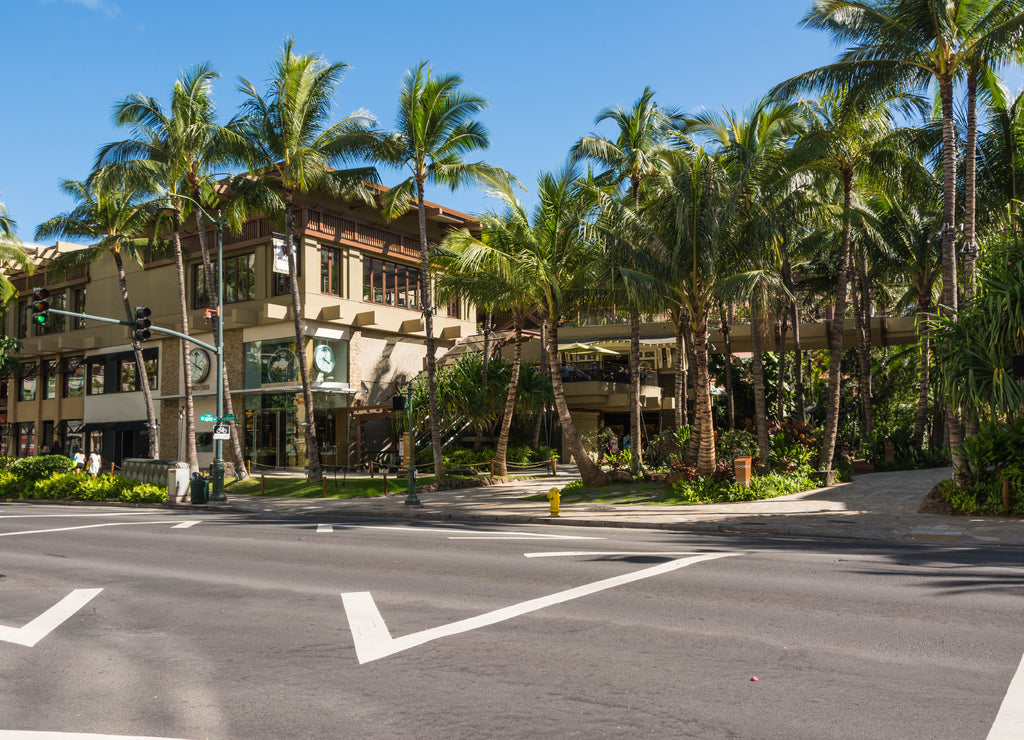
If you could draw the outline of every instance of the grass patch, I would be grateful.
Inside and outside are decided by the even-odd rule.
[[[225,484],[226,494],[299,498],[319,498],[323,497],[343,499],[354,498],[368,498],[384,496],[384,479],[380,477],[374,478],[324,478],[324,484],[307,482],[303,477],[282,477],[264,478],[262,495],[260,477],[253,476],[243,481],[234,480]],[[408,479],[404,477],[394,477],[387,477],[388,495],[406,495],[408,491]],[[417,490],[437,481],[434,476],[419,476],[416,481]]]

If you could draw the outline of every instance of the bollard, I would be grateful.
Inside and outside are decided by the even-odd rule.
[[[322,478],[321,483],[322,481],[322,497],[326,499],[326,478]]]
[[[1002,481],[1002,486],[1003,508],[1006,513],[1010,513],[1010,481],[1004,478]]]
[[[372,460],[369,462],[370,476],[372,479],[374,476],[374,463]]]
[[[252,462],[251,459],[250,459],[246,461],[247,468],[247,472],[251,477],[251,466]]]
[[[265,474],[261,474],[260,486],[261,486],[260,490],[260,494],[264,496],[265,490]]]
[[[556,476],[557,472],[556,468],[557,466],[557,459],[553,457],[550,461],[551,463],[551,474]]]
[[[547,497],[550,503],[550,517],[558,517],[560,509],[560,491],[558,487],[552,487],[548,492]]]
[[[388,481],[387,474],[386,471],[383,475],[384,491],[384,497],[388,496]]]

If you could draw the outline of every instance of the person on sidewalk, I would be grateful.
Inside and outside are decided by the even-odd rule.
[[[99,473],[101,462],[101,456],[97,451],[93,450],[89,455],[88,464],[88,471],[91,476],[96,477]]]

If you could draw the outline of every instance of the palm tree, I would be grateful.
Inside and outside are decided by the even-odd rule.
[[[294,41],[289,38],[285,43],[265,95],[260,95],[248,80],[242,79],[239,89],[245,96],[238,128],[249,144],[250,178],[275,194],[277,211],[283,211],[285,238],[284,249],[288,257],[290,290],[298,361],[306,419],[303,425],[308,458],[307,482],[320,482],[322,474],[307,361],[305,326],[296,262],[294,212],[297,197],[305,193],[321,191],[338,196],[356,195],[369,202],[373,199],[365,187],[366,180],[376,181],[374,168],[335,170],[330,166],[356,160],[369,147],[369,113],[357,112],[329,126],[335,89],[346,67],[343,63],[328,63],[320,56],[295,54],[293,50]]]
[[[486,306],[491,310],[509,313],[512,318],[514,337],[514,354],[494,460],[494,475],[507,476],[507,451],[513,414],[515,409],[522,363],[522,332],[528,315],[534,307],[535,295],[527,273],[518,259],[529,239],[529,222],[516,218],[510,207],[503,215],[491,213],[481,217],[482,227],[481,240],[476,239],[464,228],[446,236],[436,261],[443,269],[438,280],[438,293],[442,298],[451,293],[467,297],[477,306]]]
[[[166,194],[176,212],[172,219],[172,235],[177,269],[182,332],[188,335],[188,303],[185,290],[185,273],[181,244],[182,215],[193,210],[200,243],[209,307],[218,309],[217,294],[202,210],[192,207],[192,202],[209,204],[209,197],[217,198],[211,170],[233,163],[232,144],[237,151],[241,145],[239,138],[231,129],[222,128],[216,123],[211,84],[219,75],[206,63],[191,67],[172,87],[170,110],[165,111],[156,99],[139,94],[130,95],[115,105],[114,116],[117,123],[130,129],[133,137],[106,146],[99,152],[97,166],[109,166],[122,163],[148,173],[155,189]],[[194,433],[194,409],[191,385],[186,373],[184,385],[186,432],[189,461],[193,467],[197,466]],[[232,453],[236,479],[243,480],[248,477],[237,426],[230,424]],[[234,415],[229,377],[225,364],[223,382],[226,415]],[[182,366],[187,368],[190,345],[182,340]]]
[[[15,220],[10,217],[4,203],[0,202],[0,263],[12,265],[20,271],[33,272],[34,264],[20,246],[20,242],[15,233],[17,224]],[[6,274],[6,270],[0,270],[0,304],[6,305],[18,292]]]
[[[408,212],[414,201],[418,214],[421,266],[424,283],[421,289],[422,310],[424,318],[427,380],[430,409],[430,426],[435,474],[439,479],[444,475],[436,385],[436,343],[433,334],[434,301],[430,279],[431,270],[426,221],[425,189],[427,182],[454,190],[467,183],[506,179],[507,174],[482,162],[465,162],[464,155],[489,147],[488,131],[475,117],[487,107],[487,100],[461,90],[463,79],[455,74],[436,76],[425,61],[405,73],[400,92],[395,131],[379,136],[371,155],[374,161],[407,170],[409,177],[385,193],[383,212],[387,218],[396,218]]]
[[[94,173],[86,182],[66,180],[61,183],[61,190],[77,202],[76,208],[48,220],[37,227],[35,238],[39,240],[54,238],[85,239],[93,243],[89,247],[57,255],[48,267],[58,274],[66,274],[86,267],[108,255],[114,259],[126,321],[134,321],[134,311],[129,298],[124,263],[125,258],[143,264],[140,248],[152,244],[146,235],[151,232],[154,213],[141,205],[152,192],[145,189],[145,182],[134,181],[122,173]],[[137,368],[137,382],[143,393],[149,433],[149,457],[159,459],[159,429],[140,342],[133,335],[131,341]]]
[[[484,220],[491,243],[481,242],[469,245],[464,256],[467,263],[494,273],[522,291],[521,309],[530,304],[546,328],[543,350],[549,370],[558,367],[558,325],[560,317],[572,312],[581,296],[593,285],[596,249],[589,227],[596,215],[595,202],[590,189],[580,188],[578,168],[569,162],[559,172],[542,174],[538,177],[537,202],[531,216],[516,196],[512,182],[496,183],[494,192],[506,205],[506,211],[496,220]],[[565,398],[561,373],[550,372],[554,403],[560,422],[563,437],[586,485],[605,485],[611,481],[586,453],[572,419]]]
[[[579,139],[570,152],[574,159],[591,159],[607,169],[595,177],[596,181],[617,186],[628,181],[628,197],[634,209],[639,207],[645,180],[657,173],[662,164],[662,153],[667,151],[666,136],[673,115],[654,102],[654,91],[647,86],[628,112],[617,106],[602,109],[595,119],[595,125],[610,120],[618,131],[614,141],[595,134]],[[611,238],[609,245],[609,268],[622,292],[629,310],[630,332],[630,432],[638,453],[641,449],[641,428],[642,424],[639,326],[644,300],[653,297],[650,276],[645,275],[641,264],[643,255]],[[634,454],[631,458],[631,472],[636,476],[642,467],[642,454]],[[617,243],[626,249],[614,249]]]

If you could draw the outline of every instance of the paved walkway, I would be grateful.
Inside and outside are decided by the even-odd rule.
[[[326,517],[384,517],[410,519],[649,528],[689,531],[730,532],[875,540],[918,540],[970,545],[974,544],[1024,546],[1024,519],[985,517],[961,517],[918,513],[919,506],[936,483],[951,476],[950,468],[857,475],[852,482],[763,501],[708,505],[677,506],[637,504],[564,503],[559,518],[550,518],[547,502],[526,500],[579,477],[573,466],[560,466],[558,476],[524,480],[494,486],[419,494],[422,506],[406,506],[404,494],[389,497],[348,499],[305,499],[232,495],[227,503],[202,508],[269,514],[299,513]]]

